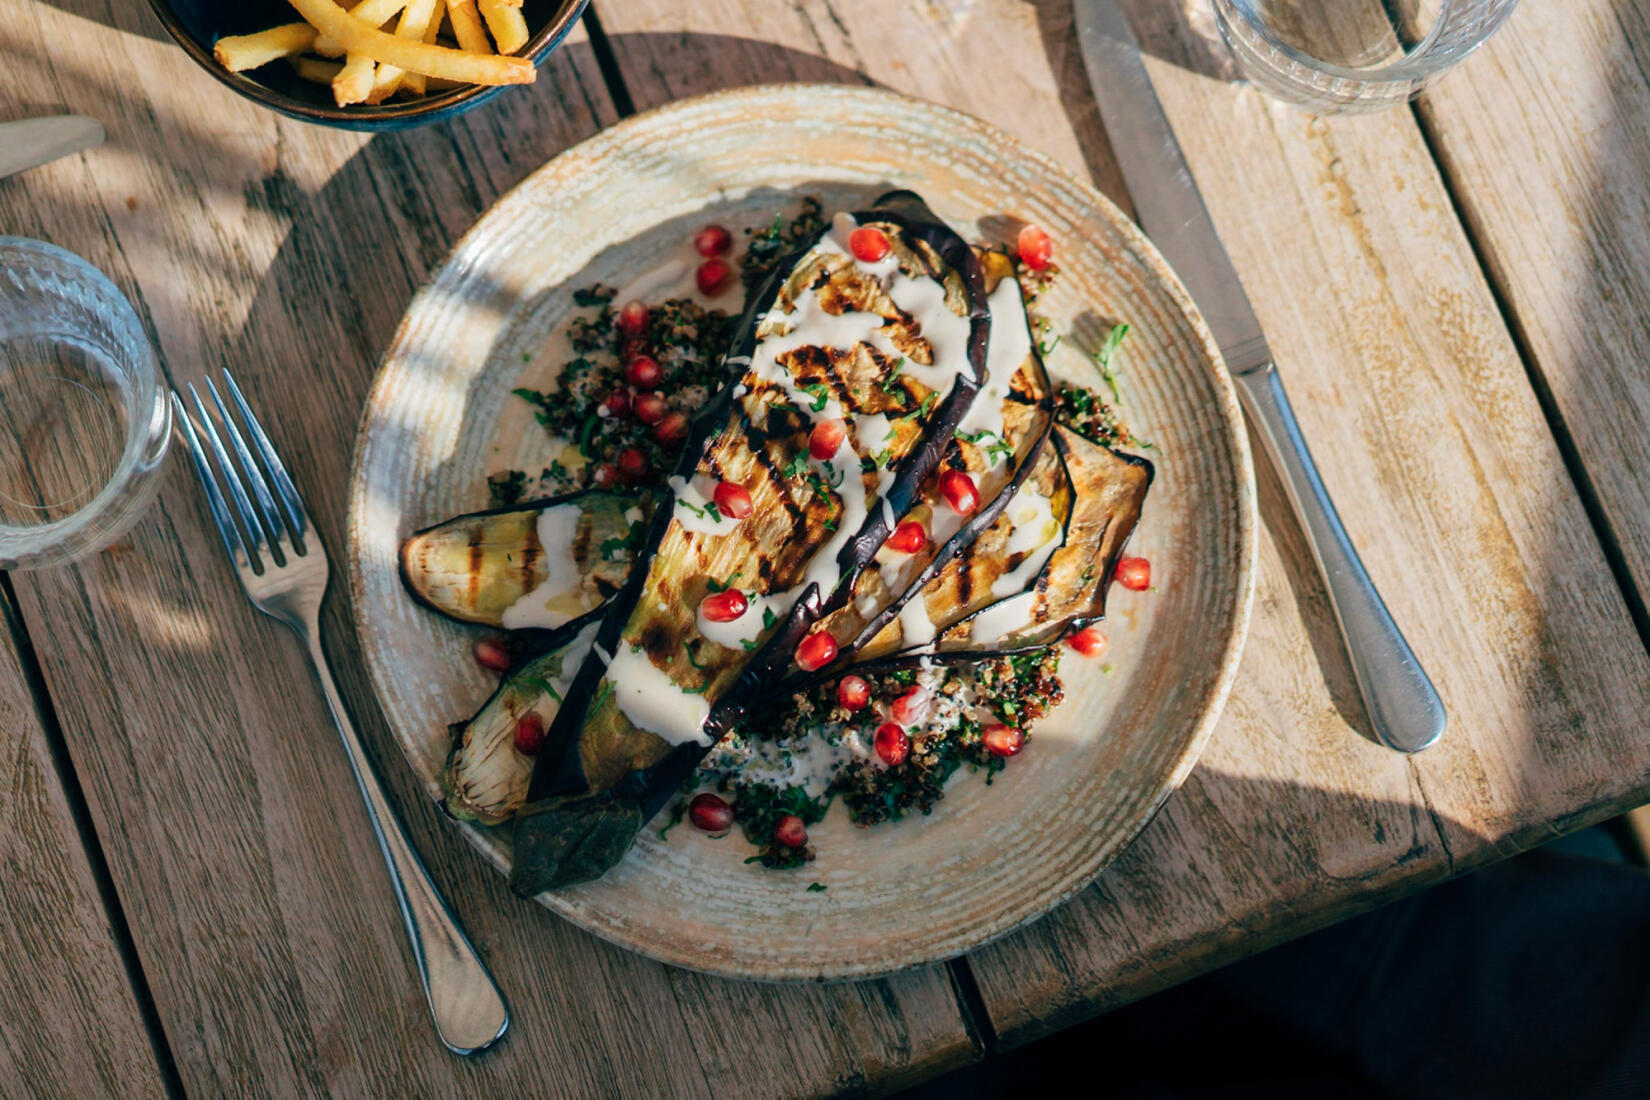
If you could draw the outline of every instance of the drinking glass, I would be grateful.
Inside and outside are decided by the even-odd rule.
[[[0,569],[30,568],[63,562],[103,547],[123,533],[154,498],[170,435],[169,410],[151,346],[131,305],[107,277],[80,258],[51,244],[23,238],[0,237]]]
[[[1370,111],[1409,100],[1488,39],[1510,15],[1518,0],[1213,0],[1217,25],[1247,78],[1270,94],[1319,113]]]

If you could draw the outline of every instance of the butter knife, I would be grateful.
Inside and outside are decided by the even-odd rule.
[[[0,123],[0,179],[100,144],[105,139],[105,131],[97,120],[84,116],[63,115],[25,119]]]
[[[1292,411],[1263,332],[1219,238],[1146,71],[1137,42],[1117,0],[1076,0],[1075,11],[1079,43],[1102,119],[1142,226],[1182,280],[1214,334],[1248,416],[1281,479],[1325,582],[1363,702],[1377,737],[1392,749],[1414,753],[1438,741],[1447,723],[1442,701],[1385,606],[1352,545],[1323,484]]]

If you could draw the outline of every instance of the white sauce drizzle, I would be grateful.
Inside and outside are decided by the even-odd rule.
[[[1014,526],[1004,549],[1007,554],[1025,553],[1026,557],[1017,566],[998,577],[992,587],[993,598],[1005,598],[1023,590],[1039,572],[1060,543],[1061,528],[1054,516],[1050,500],[1029,484],[1023,486],[1010,503],[1008,511]]]
[[[1005,636],[1018,631],[1029,625],[1038,594],[1034,591],[1028,591],[990,605],[979,612],[972,618],[971,641],[982,646],[991,646],[1002,640]]]
[[[770,617],[776,624],[786,616],[800,592],[794,590],[766,596],[746,592],[747,610],[739,618],[729,622],[716,622],[706,619],[701,610],[696,613],[696,624],[700,634],[707,639],[732,650],[740,651],[749,648],[746,643],[755,643],[765,629],[764,620]]]
[[[1016,278],[1004,278],[988,298],[992,319],[988,346],[986,380],[979,394],[959,425],[958,433],[973,436],[981,432],[993,433],[997,442],[1004,442],[1002,404],[1011,392],[1011,380],[1031,353],[1031,342],[1020,284]],[[982,438],[979,442],[991,469],[1011,457],[1000,448],[993,452],[986,451],[986,445],[993,441]]]
[[[737,521],[722,516],[714,507],[713,498],[716,481],[703,473],[696,473],[691,482],[680,476],[672,476],[667,479],[667,484],[676,496],[671,518],[685,530],[712,535],[726,534],[737,525]]]
[[[681,688],[643,652],[625,644],[607,665],[606,679],[614,685],[615,703],[632,725],[653,734],[671,745],[678,745],[690,742],[709,746],[712,742],[702,730],[711,710],[703,694],[692,694]]]
[[[565,504],[542,510],[536,522],[537,536],[544,553],[548,574],[545,580],[521,596],[502,613],[502,625],[508,629],[542,628],[555,629],[594,608],[600,601],[598,595],[586,587],[578,565],[572,555],[572,549],[583,512],[576,504]]]
[[[922,592],[918,591],[909,598],[901,608],[898,619],[902,634],[902,646],[927,646],[935,640],[937,629],[927,613],[926,602]]]

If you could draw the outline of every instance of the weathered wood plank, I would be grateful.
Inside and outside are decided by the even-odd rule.
[[[1533,370],[1565,428],[1641,601],[1650,590],[1650,392],[1650,106],[1650,16],[1642,4],[1612,0],[1583,0],[1561,6],[1524,4],[1490,43],[1428,92],[1416,106],[1465,221],[1516,327]]]
[[[969,957],[987,1006],[1005,1043],[1022,1041],[1643,799],[1650,786],[1650,748],[1635,736],[1650,669],[1495,305],[1414,122],[1403,112],[1323,123],[1222,80],[1221,49],[1175,5],[1130,3],[1163,98],[1276,351],[1324,474],[1369,568],[1443,695],[1453,720],[1443,744],[1412,760],[1381,749],[1359,733],[1365,723],[1321,588],[1274,478],[1261,470],[1265,527],[1260,590],[1242,677],[1202,765],[1167,810],[1097,885],[1041,923]],[[748,79],[873,80],[987,116],[1119,193],[1075,46],[1070,3],[832,5],[728,0],[686,8],[666,2],[597,3],[630,89],[641,104]]]
[[[20,596],[185,1087],[205,1095],[760,1095],[886,1088],[954,1065],[974,1054],[943,968],[861,986],[750,986],[673,970],[597,941],[513,895],[424,797],[379,718],[336,590],[325,632],[348,699],[433,875],[494,970],[514,1009],[515,1029],[499,1050],[469,1062],[449,1057],[435,1041],[379,859],[321,702],[294,640],[244,602],[214,541],[191,473],[174,463],[156,507],[124,542],[73,569],[19,578]],[[349,462],[359,410],[378,357],[416,285],[495,196],[562,148],[615,118],[583,36],[542,70],[539,83],[446,125],[375,139],[291,123],[239,101],[192,67],[144,12],[63,1],[0,10],[0,47],[15,78],[0,90],[0,112],[76,109],[106,121],[109,146],[0,185],[0,225],[64,244],[106,269],[135,301],[178,383],[229,364],[267,420],[338,560]],[[17,99],[21,87],[51,91],[51,102]],[[73,33],[74,51],[47,47]]]
[[[163,1096],[166,1089],[134,993],[44,732],[9,629],[13,617],[8,609],[0,626],[0,1096]]]

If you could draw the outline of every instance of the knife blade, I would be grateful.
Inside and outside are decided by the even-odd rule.
[[[104,127],[96,120],[85,116],[64,115],[17,120],[0,124],[0,179],[100,144],[105,138]]]
[[[1280,476],[1323,578],[1347,649],[1349,661],[1375,735],[1392,749],[1413,753],[1438,741],[1448,720],[1440,697],[1392,618],[1351,543],[1318,472],[1292,410],[1263,331],[1213,223],[1147,72],[1139,47],[1118,0],[1074,0],[1079,45],[1107,134],[1134,204],[1139,223],[1181,279],[1213,333],[1250,421]]]

